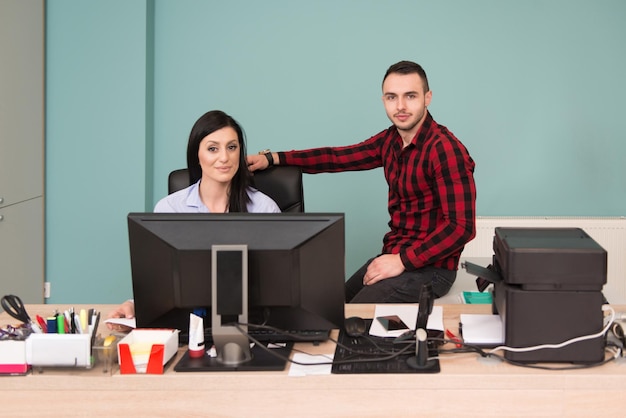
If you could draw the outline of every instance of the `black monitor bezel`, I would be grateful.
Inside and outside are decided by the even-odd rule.
[[[341,290],[338,285],[337,280],[332,284],[333,304],[338,306],[341,301],[341,310],[333,308],[327,326],[328,330],[340,327],[344,318],[344,311],[343,307],[344,299],[343,286],[345,278],[345,221],[343,213],[291,213],[259,214],[243,213],[221,214],[193,214],[171,213],[142,213],[136,212],[128,214],[129,236],[129,244],[131,240],[131,228],[146,229],[145,222],[182,222],[225,221],[238,223],[261,222],[279,222],[276,227],[285,234],[284,226],[291,222],[304,222],[308,221],[321,222],[327,224],[323,231],[331,227],[341,229],[338,246],[342,249],[340,254],[335,254],[331,257],[343,266],[341,273]],[[133,291],[135,295],[137,327],[171,327],[180,329],[184,339],[184,335],[188,330],[182,325],[175,326],[171,323],[162,322],[158,320],[142,321],[145,296],[145,283],[137,283],[133,258],[132,242],[130,246],[132,277],[133,275]],[[181,324],[186,315],[184,311],[175,322]],[[210,254],[210,247],[202,250]],[[154,260],[157,265],[164,260]],[[258,250],[254,248],[250,249],[253,253]],[[276,308],[274,312],[279,312],[281,308]],[[266,239],[275,239],[269,235]],[[210,303],[207,307],[210,315]],[[167,306],[163,309],[170,309],[171,305]],[[178,251],[173,246],[171,251]],[[146,257],[145,253],[138,257]],[[284,311],[290,311],[287,306]],[[251,314],[251,323],[254,316]],[[315,234],[311,239],[320,234]],[[152,302],[159,304],[157,300]],[[168,242],[163,245],[170,245]],[[231,244],[235,242],[227,242]]]

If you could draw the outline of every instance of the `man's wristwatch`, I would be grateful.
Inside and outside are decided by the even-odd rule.
[[[274,165],[274,161],[272,153],[270,149],[266,149],[261,151],[257,154],[261,155],[265,155],[268,161],[268,167],[270,167]]]

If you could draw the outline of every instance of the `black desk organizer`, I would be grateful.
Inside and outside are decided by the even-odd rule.
[[[443,339],[443,333],[439,331],[428,330],[428,343],[429,359],[426,367],[420,368],[413,368],[408,364],[408,360],[415,357],[415,338],[394,344],[394,338],[370,336],[357,338],[349,336],[341,329],[338,338],[339,343],[336,348],[331,373],[336,374],[369,374],[392,373],[440,373],[440,366],[438,358],[438,345],[431,338]],[[412,347],[399,355],[387,360],[378,360],[390,356],[389,352],[396,353],[412,343]],[[372,320],[367,318],[367,330],[370,327]],[[381,351],[373,342],[383,348],[386,352]],[[340,344],[349,347],[349,349],[343,348]],[[368,354],[355,354],[360,352]]]

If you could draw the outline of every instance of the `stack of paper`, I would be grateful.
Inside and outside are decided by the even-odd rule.
[[[502,321],[499,315],[469,314],[460,314],[460,326],[463,339],[465,343],[479,345],[499,345],[504,343],[504,334]]]

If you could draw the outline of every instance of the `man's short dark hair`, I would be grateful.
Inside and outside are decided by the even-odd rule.
[[[423,83],[424,93],[429,92],[429,87],[428,80],[426,74],[424,70],[419,64],[409,61],[401,61],[390,66],[386,72],[383,81],[383,85],[386,78],[392,73],[403,74],[403,75],[415,73],[419,75]]]

